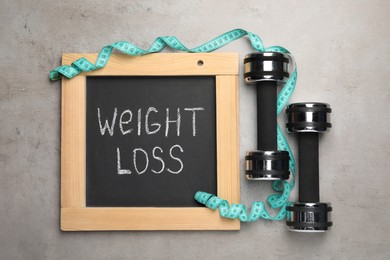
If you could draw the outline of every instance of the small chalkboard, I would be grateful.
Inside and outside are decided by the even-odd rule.
[[[238,108],[237,87],[238,59],[237,54],[216,53],[212,54],[156,54],[133,58],[118,54],[114,54],[105,68],[62,81],[62,145],[61,174],[61,229],[66,231],[81,230],[176,230],[239,229],[239,221],[221,219],[218,214],[197,203],[194,199],[196,191],[205,191],[225,198],[231,203],[239,203],[238,144]],[[96,54],[64,54],[62,64],[68,64],[82,56],[92,60],[96,59]]]

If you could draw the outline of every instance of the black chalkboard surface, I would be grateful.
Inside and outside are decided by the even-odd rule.
[[[199,189],[217,195],[216,144],[216,81],[215,76],[95,76],[86,78],[86,207],[195,207],[199,206],[192,197]]]

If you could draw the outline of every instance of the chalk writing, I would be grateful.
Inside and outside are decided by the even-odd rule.
[[[137,122],[133,122],[133,113],[131,109],[126,109],[121,112],[118,120],[118,108],[114,107],[110,112],[113,116],[103,118],[101,114],[106,114],[97,106],[98,129],[101,136],[113,137],[115,134],[124,135],[134,134],[135,137],[143,135],[151,135],[158,134],[163,127],[164,131],[162,137],[167,138],[174,136],[180,137],[182,121],[190,121],[192,130],[191,135],[194,139],[197,134],[197,113],[206,110],[202,107],[189,107],[172,109],[166,108],[161,110],[166,112],[161,123],[150,119],[152,115],[160,113],[156,107],[150,106],[144,114],[142,109],[135,110],[137,114]],[[161,147],[155,146],[150,152],[140,147],[133,148],[131,154],[122,154],[120,146],[116,148],[117,175],[131,174],[135,171],[139,176],[150,170],[151,173],[160,174],[166,172],[173,174],[180,174],[184,167],[184,162],[179,156],[185,152],[183,148],[180,144],[173,144],[170,148],[168,152],[164,152]],[[160,167],[149,169],[151,160],[159,162]],[[123,167],[123,161],[129,161],[129,158],[132,162],[132,169]],[[133,126],[137,128],[137,132],[135,134]],[[171,111],[175,111],[174,116],[172,115]],[[119,131],[115,130],[119,127]],[[144,124],[144,129],[141,128]]]

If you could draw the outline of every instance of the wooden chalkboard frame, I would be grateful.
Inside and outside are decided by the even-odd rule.
[[[213,211],[205,207],[91,207],[86,207],[85,155],[86,151],[86,76],[185,76],[204,75],[216,77],[216,110],[217,142],[217,195],[226,199],[231,203],[239,203],[239,177],[238,134],[238,53],[162,53],[136,57],[131,57],[121,54],[113,54],[105,68],[93,72],[83,73],[72,79],[62,79],[62,122],[61,145],[61,231],[124,230],[240,230],[240,224],[239,220],[232,220],[221,218],[218,211]],[[85,57],[90,60],[95,60],[98,54],[64,54],[62,58],[62,64],[69,64],[78,58]]]

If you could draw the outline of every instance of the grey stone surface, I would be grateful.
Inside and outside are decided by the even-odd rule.
[[[390,130],[390,73],[389,69],[390,47],[390,2],[385,0],[269,1],[124,1],[76,1],[0,0],[0,7],[0,221],[0,259],[261,259],[289,258],[294,259],[390,259]],[[326,234],[301,234],[287,232],[284,222],[272,222],[264,221],[243,225],[240,232],[86,232],[64,233],[59,230],[60,172],[60,82],[51,83],[48,79],[48,72],[59,65],[61,54],[71,52],[98,52],[103,45],[120,40],[127,40],[145,48],[159,35],[175,35],[190,47],[194,47],[224,32],[237,27],[244,28],[261,36],[266,46],[275,45],[285,46],[295,55],[299,68],[299,81],[292,101],[322,101],[330,103],[333,109],[332,119],[334,126],[330,133],[321,138],[320,151],[321,199],[333,203],[334,229]],[[241,172],[245,152],[255,147],[255,91],[240,80],[240,144]],[[268,183],[248,182],[241,176],[241,199],[248,205],[254,200],[264,200],[271,190]],[[251,50],[247,40],[242,39],[219,50],[225,52],[239,52],[241,58]],[[295,137],[289,137],[295,150],[296,144]],[[291,199],[295,199],[298,191],[294,190]]]

